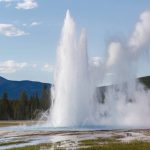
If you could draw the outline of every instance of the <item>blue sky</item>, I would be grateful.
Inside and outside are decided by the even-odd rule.
[[[133,0],[127,0],[123,1],[119,0],[87,0],[89,1],[81,0],[0,0],[0,75],[9,79],[16,80],[33,80],[47,82],[52,82],[53,78],[52,76],[53,68],[55,61],[55,55],[61,29],[65,15],[67,9],[69,9],[76,22],[79,29],[82,27],[86,28],[88,37],[88,51],[90,57],[98,56],[104,58],[106,54],[106,47],[109,40],[114,37],[118,36],[122,36],[126,38],[131,34],[135,25],[139,18],[139,15],[144,11],[150,9],[150,1],[148,0],[141,1]],[[142,60],[140,65],[142,69],[139,72],[140,75],[145,75],[150,74],[150,70],[148,68],[148,64],[143,61]]]

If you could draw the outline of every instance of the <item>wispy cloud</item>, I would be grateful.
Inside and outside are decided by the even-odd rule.
[[[25,9],[26,10],[36,8],[38,7],[38,4],[36,0],[0,0],[0,2],[4,3],[5,6],[8,7],[12,5],[12,4],[16,5],[15,8],[18,9]]]
[[[3,4],[7,7],[12,6],[10,5],[18,0],[0,0],[0,2],[5,3]]]
[[[12,2],[14,0],[0,0],[0,2]]]
[[[34,21],[30,23],[23,23],[22,26],[27,27],[33,27],[41,25],[43,23],[36,21]]]
[[[35,63],[30,66],[33,68],[37,68],[37,63],[36,65]]]
[[[50,72],[53,72],[54,68],[54,66],[47,63],[43,66],[42,71]]]
[[[42,23],[38,22],[34,21],[35,22],[32,22],[30,26],[37,26],[41,24]]]
[[[20,29],[19,29],[12,24],[0,24],[0,34],[10,37],[15,36],[21,36],[29,34],[30,33],[27,33],[24,31]]]
[[[36,8],[38,7],[38,5],[36,1],[37,0],[22,0],[24,1],[19,2],[21,1],[18,2],[16,8],[19,9],[27,9],[25,10]]]
[[[21,25],[26,27],[27,25],[28,24],[24,23]]]
[[[27,66],[27,63],[25,62],[16,62],[13,60],[6,60],[8,61],[0,62],[0,73],[6,74],[15,73],[17,71],[22,69]]]
[[[14,2],[14,0],[0,0],[0,2],[7,3],[5,4],[9,3]]]

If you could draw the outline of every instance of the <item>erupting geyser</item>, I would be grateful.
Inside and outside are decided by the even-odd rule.
[[[53,94],[53,101],[48,120],[48,124],[53,127],[74,127],[97,126],[105,125],[109,126],[134,127],[150,127],[150,94],[149,90],[145,90],[144,86],[135,79],[137,74],[137,63],[139,59],[141,59],[142,54],[149,50],[150,36],[150,12],[146,11],[140,16],[140,20],[137,24],[133,33],[129,39],[123,42],[119,39],[111,42],[108,46],[108,54],[106,58],[103,62],[96,58],[91,61],[88,60],[86,35],[85,30],[82,30],[78,39],[75,23],[68,10],[67,12],[61,35],[61,37],[57,52],[57,57],[54,78],[54,87],[52,88]],[[97,86],[104,82],[104,77],[109,73],[113,74],[113,83],[114,85],[107,88],[101,88],[99,94],[97,94]]]
[[[86,39],[86,35],[84,30],[82,30],[79,40],[77,39],[75,23],[73,19],[70,15],[69,11],[67,11],[67,12],[62,31],[61,38],[58,49],[57,54],[57,59],[55,76],[54,83],[54,104],[52,108],[51,113],[50,120],[53,126],[61,126],[65,127],[70,126],[80,126],[86,124],[87,124],[88,119],[90,114],[92,95],[89,73],[88,64],[87,46]]]

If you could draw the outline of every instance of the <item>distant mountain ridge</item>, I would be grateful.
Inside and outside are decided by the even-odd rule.
[[[43,86],[46,84],[50,89],[51,85],[52,84],[45,83],[34,81],[25,80],[21,81],[16,81],[8,80],[0,76],[0,97],[2,96],[4,92],[7,92],[8,93],[8,97],[11,99],[17,99],[19,97],[20,93],[24,91],[26,92],[28,96],[32,96],[33,95],[37,92],[39,97],[40,96],[41,96]]]
[[[11,99],[17,99],[19,96],[21,92],[25,91],[28,95],[28,96],[32,96],[33,95],[37,92],[39,97],[42,93],[42,89],[45,84],[47,85],[50,90],[51,84],[47,83],[45,83],[34,81],[25,80],[21,81],[16,81],[8,80],[0,76],[0,97],[2,96],[4,92],[7,92],[8,93],[8,97]],[[150,76],[144,76],[146,77],[142,77],[138,78],[140,82],[144,84],[149,90],[150,88]]]

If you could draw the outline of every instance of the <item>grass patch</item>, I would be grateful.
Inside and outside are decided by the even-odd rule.
[[[29,120],[20,120],[12,121],[14,120],[10,121],[9,120],[7,121],[0,121],[0,127],[14,126],[19,125],[24,125],[22,124],[29,125],[33,125],[37,123],[39,121]],[[40,123],[42,123],[41,121]]]
[[[82,148],[77,149],[80,150],[150,150],[150,142],[134,141],[133,141],[129,143],[123,143],[119,142],[111,143],[112,142],[105,144],[94,145],[88,146],[90,145],[85,145],[85,149],[84,147]],[[87,146],[89,147],[86,147]]]
[[[53,147],[54,150],[64,150],[60,148],[55,147],[57,148],[54,147],[53,146],[51,143],[45,143],[36,145],[21,147],[17,148],[13,148],[9,150],[48,150]]]
[[[16,144],[18,144],[27,143],[23,141],[16,141],[12,142],[0,143],[0,146],[6,146]]]
[[[12,126],[19,125],[19,123],[17,122],[0,122],[0,127]]]
[[[128,143],[124,143],[117,141],[116,143],[116,140],[109,138],[96,138],[98,139],[88,140],[84,140],[80,142],[84,145],[79,145],[80,149],[79,147],[78,150],[150,150],[150,142],[134,141]],[[49,143],[44,143],[46,144],[41,144],[30,146],[23,147],[19,148],[13,148],[10,150],[47,150],[52,148],[56,150],[63,150],[63,147],[62,149],[54,146],[55,144],[54,145]],[[104,144],[102,144],[98,143],[101,142],[108,142]]]
[[[17,148],[13,148],[10,150],[38,150],[42,149],[51,148],[51,144],[45,143],[46,144],[41,144],[29,146],[21,147]]]
[[[101,144],[106,143],[118,142],[116,141],[118,140],[114,137],[102,138],[104,137],[98,137],[100,138],[92,139],[84,140],[80,141],[81,144],[79,145],[85,146],[83,145],[87,146],[92,145],[97,145],[101,143]]]

